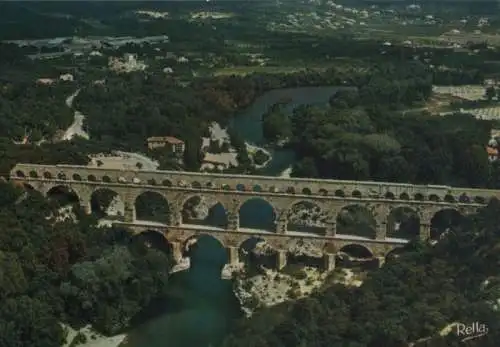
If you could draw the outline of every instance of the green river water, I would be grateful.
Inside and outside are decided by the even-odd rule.
[[[191,253],[191,269],[173,275],[171,281],[172,297],[155,303],[145,309],[141,324],[137,324],[129,333],[125,347],[217,347],[231,328],[232,321],[243,315],[232,289],[231,281],[221,279],[221,271],[227,259],[225,251],[215,239],[201,237]],[[261,125],[261,117],[268,107],[285,98],[292,100],[288,105],[289,111],[301,104],[325,105],[339,87],[309,87],[301,88],[273,90],[258,98],[250,107],[239,114],[231,125],[235,129],[249,142],[259,145],[263,144]],[[293,152],[285,150],[272,150],[273,158],[267,169],[268,175],[277,175],[294,162]],[[258,227],[260,222],[267,221],[260,215],[268,212],[259,210],[259,205],[257,204],[248,208],[240,217],[241,224],[245,220],[254,227]]]

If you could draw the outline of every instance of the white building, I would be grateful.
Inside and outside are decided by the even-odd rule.
[[[66,73],[68,74],[64,74],[60,75],[59,79],[63,81],[70,81],[70,82],[74,81],[74,76],[72,74]]]

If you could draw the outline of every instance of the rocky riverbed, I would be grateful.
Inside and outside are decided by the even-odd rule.
[[[237,265],[227,265],[223,271],[223,277],[229,278],[231,275],[234,280],[234,291],[241,304],[242,309],[248,317],[260,308],[273,306],[286,301],[295,300],[305,297],[322,287],[327,283],[341,283],[347,286],[361,286],[363,274],[349,269],[338,269],[331,273],[327,273],[315,267],[309,266],[289,266],[280,272],[263,266],[258,266],[255,275],[255,268],[250,275],[248,266],[241,263]],[[306,256],[314,258],[321,258],[321,253],[310,244],[298,243],[291,247],[290,253],[295,256]],[[259,242],[251,253],[255,257],[268,256],[273,250],[264,242]]]

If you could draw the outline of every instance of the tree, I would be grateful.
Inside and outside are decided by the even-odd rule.
[[[291,122],[288,116],[282,109],[280,105],[276,104],[276,105],[271,106],[269,110],[262,116],[262,129],[264,138],[269,141],[273,142],[281,140],[288,139],[291,135]]]
[[[496,91],[494,87],[490,86],[486,88],[485,93],[485,97],[486,97],[488,101],[492,101],[492,100],[496,95]]]
[[[139,170],[141,170],[143,168],[143,164],[141,162],[137,162],[136,164],[136,168]]]

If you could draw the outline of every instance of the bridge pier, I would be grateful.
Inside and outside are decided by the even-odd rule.
[[[286,251],[279,250],[277,253],[276,262],[277,262],[276,266],[278,271],[279,271],[285,267],[287,263],[287,253]]]
[[[336,222],[331,222],[326,225],[326,229],[325,232],[326,236],[335,236],[336,234]]]
[[[182,244],[179,242],[170,242],[172,250],[172,256],[175,262],[178,263],[179,263],[182,258]]]
[[[233,230],[235,231],[239,229],[239,216],[238,212],[231,212],[233,213],[228,213],[227,218],[228,221],[226,229],[229,230]]]
[[[239,263],[239,249],[238,247],[228,246],[227,249],[228,253],[229,263],[231,265],[235,265]]]
[[[323,255],[324,269],[327,272],[333,271],[335,268],[335,266],[336,254],[326,253]]]
[[[381,222],[383,223],[377,223],[376,234],[376,239],[378,240],[382,240],[386,239],[387,233],[388,224],[385,222]]]
[[[374,257],[377,259],[379,268],[381,268],[385,263],[385,257],[383,256],[377,256],[379,257]]]
[[[127,223],[133,223],[136,219],[136,213],[134,204],[133,204],[126,202],[125,201],[124,214],[124,221]]]
[[[182,224],[182,215],[177,208],[171,208],[169,211],[169,220],[171,225],[178,226]]]
[[[421,241],[426,241],[430,239],[431,225],[429,224],[420,224],[419,236]]]
[[[89,200],[83,201],[83,199],[80,203],[80,206],[82,210],[83,210],[86,215],[90,215],[92,212],[91,204]]]
[[[286,234],[287,230],[287,228],[288,220],[286,219],[280,218],[276,223],[276,233],[281,234]]]

